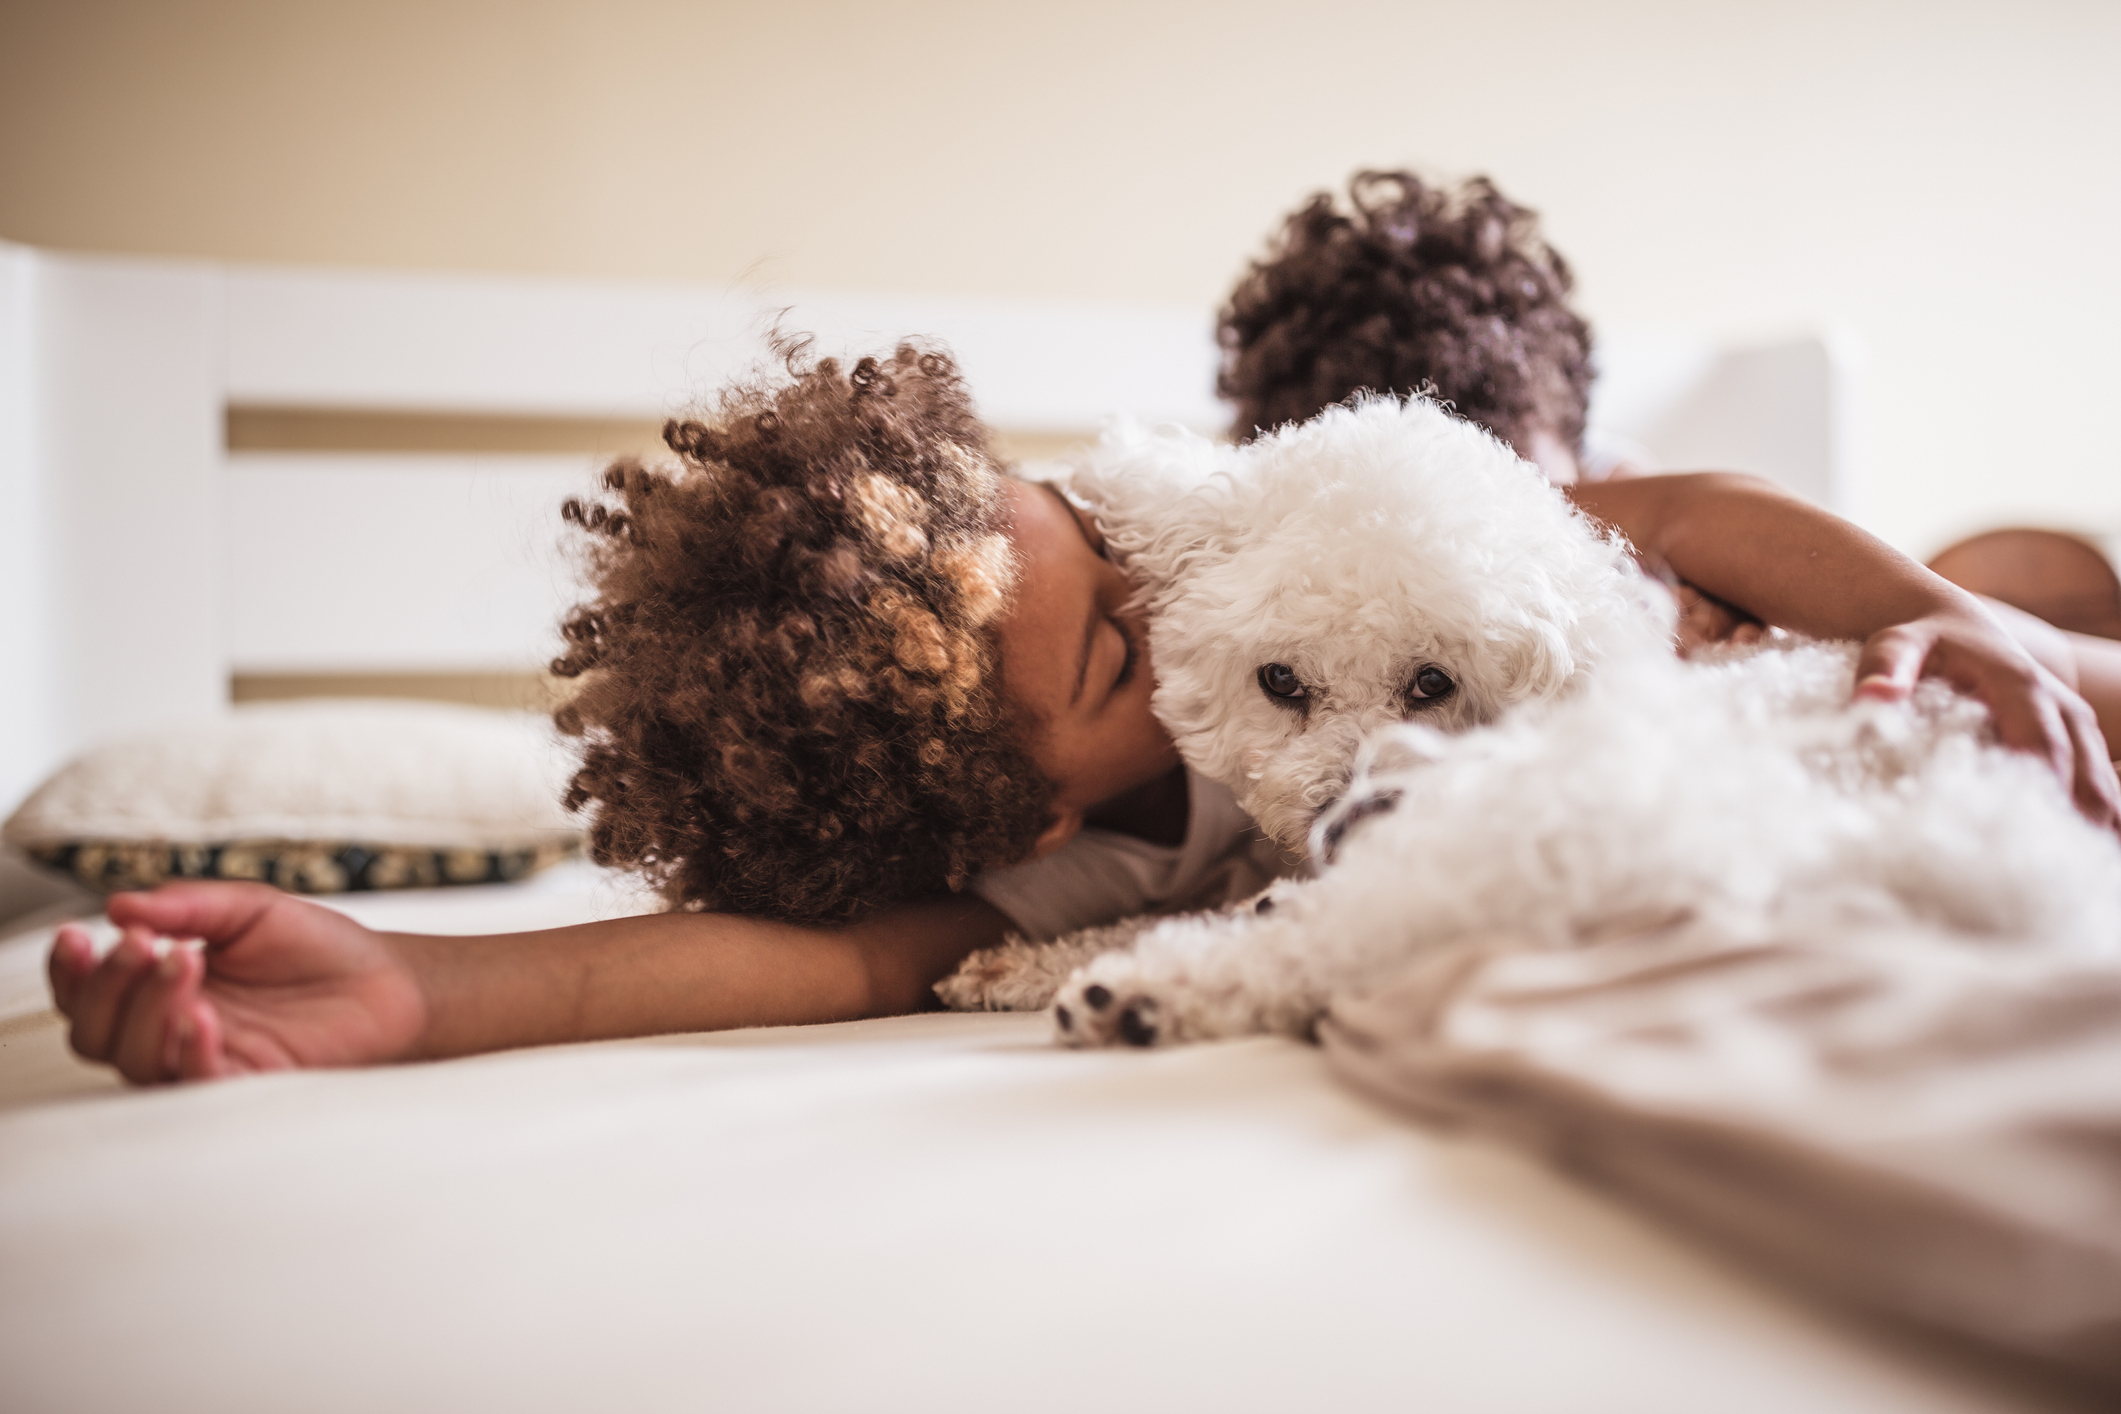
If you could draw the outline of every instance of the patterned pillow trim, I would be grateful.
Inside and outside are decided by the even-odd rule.
[[[310,841],[241,841],[202,845],[101,841],[85,841],[29,848],[29,856],[102,893],[148,888],[178,878],[260,881],[293,892],[317,894],[491,883],[516,880],[579,852],[579,841],[568,839],[523,847],[499,849],[448,849]]]

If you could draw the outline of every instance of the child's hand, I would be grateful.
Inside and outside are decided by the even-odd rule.
[[[111,898],[107,915],[123,930],[119,945],[98,962],[86,932],[72,924],[58,930],[48,966],[56,1005],[71,1021],[71,1045],[85,1059],[111,1064],[136,1084],[299,1067],[361,1064],[405,1058],[414,1052],[427,1016],[420,985],[403,957],[382,936],[332,911],[258,884],[185,883]],[[203,941],[203,948],[157,945],[170,938]]]
[[[1886,700],[1904,700],[1920,676],[1936,676],[1987,704],[1999,739],[2006,745],[2032,753],[2048,763],[2087,817],[2106,828],[2121,831],[2121,789],[2108,748],[2090,705],[2034,659],[1988,615],[1974,608],[1942,610],[1877,632],[1866,641],[1857,668],[1856,697]]]
[[[1759,642],[1765,633],[1765,626],[1757,619],[1683,581],[1674,581],[1671,587],[1678,609],[1675,637],[1677,650],[1683,658],[1710,648],[1746,646]]]

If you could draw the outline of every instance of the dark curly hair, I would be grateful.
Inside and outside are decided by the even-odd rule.
[[[758,377],[725,390],[709,416],[667,423],[663,436],[683,466],[661,470],[622,460],[605,472],[603,497],[566,503],[562,514],[585,531],[592,593],[561,625],[570,647],[551,670],[582,683],[554,720],[586,746],[566,804],[593,810],[588,842],[597,862],[643,871],[672,907],[766,914],[797,922],[842,922],[899,899],[958,889],[975,871],[1023,859],[1046,821],[1054,790],[1027,748],[1036,724],[1001,697],[995,624],[1015,583],[1003,478],[951,358],[910,343],[847,368],[783,340],[784,377]]]
[[[1289,217],[1266,258],[1251,265],[1221,313],[1217,332],[1223,355],[1216,390],[1235,404],[1240,439],[1305,419],[1363,389],[1402,394],[1427,389],[1529,455],[1532,430],[1544,427],[1572,451],[1579,451],[1592,372],[1590,327],[1566,305],[1573,281],[1567,265],[1538,235],[1536,213],[1509,201],[1483,176],[1452,189],[1432,187],[1405,171],[1363,171],[1350,180],[1346,212],[1329,192],[1319,192]]]

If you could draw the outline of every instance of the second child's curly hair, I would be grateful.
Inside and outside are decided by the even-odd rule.
[[[1405,171],[1364,171],[1350,180],[1346,210],[1327,192],[1319,192],[1288,218],[1268,256],[1251,266],[1219,315],[1219,394],[1237,405],[1236,433],[1243,439],[1309,417],[1363,389],[1402,395],[1426,389],[1529,454],[1529,433],[1543,427],[1573,451],[1580,448],[1592,371],[1590,326],[1566,304],[1573,281],[1567,264],[1538,235],[1536,213],[1507,199],[1483,176],[1451,189],[1431,186]]]
[[[581,684],[555,721],[585,748],[566,803],[591,810],[590,851],[598,862],[643,871],[672,907],[752,913],[811,923],[847,920],[899,899],[958,889],[975,871],[1023,859],[1046,821],[1053,790],[1027,748],[1035,725],[1001,697],[995,626],[1016,581],[1004,482],[952,359],[911,344],[845,368],[784,344],[787,377],[759,378],[727,389],[709,416],[667,424],[664,438],[683,465],[666,471],[623,460],[605,473],[605,496],[566,504],[564,516],[588,532],[592,595],[561,626],[570,646],[552,670]]]

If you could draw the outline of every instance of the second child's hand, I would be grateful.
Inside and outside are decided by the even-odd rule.
[[[1578,485],[1566,492],[1582,511],[1624,533],[1639,555],[1669,566],[1679,579],[1768,623],[1820,638],[1861,641],[1858,695],[1885,700],[1905,699],[1921,676],[1937,676],[1986,704],[2001,742],[2045,761],[2089,820],[2121,832],[2121,787],[2092,709],[2076,692],[2033,659],[1973,597],[1920,566],[1860,528],[1760,478],[1724,473],[1685,473]]]
[[[1934,676],[1988,705],[1996,735],[2003,744],[2041,758],[2070,790],[2080,810],[2095,823],[2121,832],[2121,786],[2093,708],[2034,659],[1989,616],[1977,608],[1966,612],[1947,610],[1882,629],[1866,641],[1857,668],[1856,697],[1890,701],[1906,700],[1921,676]]]

